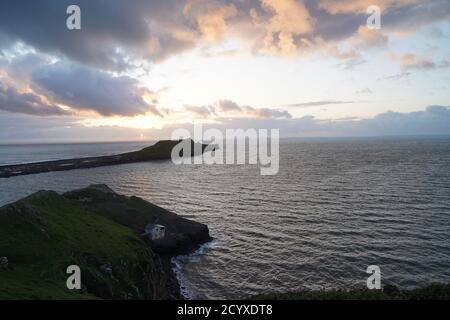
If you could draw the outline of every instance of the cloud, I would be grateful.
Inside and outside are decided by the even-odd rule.
[[[32,92],[19,92],[16,88],[7,86],[0,81],[0,110],[15,113],[19,113],[38,116],[67,115],[70,113],[56,105],[48,102],[41,97]]]
[[[210,105],[210,107],[202,106],[197,106],[185,105],[184,108],[185,110],[201,117],[206,118],[210,116],[215,113],[214,107],[213,109]]]
[[[301,55],[322,50],[327,51],[330,46],[356,38],[360,39],[353,44],[360,50],[369,47],[386,45],[389,35],[368,31],[362,27],[366,20],[366,8],[373,3],[368,0],[352,0],[348,1],[322,0],[318,1],[302,0],[192,0],[185,1],[167,0],[92,1],[88,0],[47,0],[23,2],[12,0],[3,0],[0,15],[0,49],[5,49],[18,42],[22,42],[40,52],[109,71],[122,71],[139,68],[150,63],[158,62],[175,54],[198,47],[208,41],[220,41],[228,37],[239,38],[248,44],[251,51],[275,54]],[[383,29],[388,33],[396,30],[409,31],[450,18],[450,3],[446,0],[382,0],[377,2],[383,9]],[[82,31],[70,31],[65,28],[66,7],[74,3],[81,7],[82,21]]]
[[[444,60],[440,62],[436,62],[431,59],[427,57],[420,56],[412,53],[405,53],[405,54],[398,56],[394,54],[390,56],[395,60],[400,61],[403,70],[430,70],[437,69],[446,68],[450,67],[450,60]]]
[[[267,119],[271,118],[275,119],[276,118],[292,118],[292,116],[289,112],[282,110],[276,110],[268,108],[256,108],[249,106],[240,106],[236,103],[230,100],[220,100],[213,106],[222,112],[226,113],[227,115],[232,114],[239,114],[257,118],[267,118]]]
[[[401,73],[400,73],[384,77],[379,78],[378,80],[396,80],[407,79],[412,74],[409,72],[403,72]]]
[[[348,119],[320,120],[310,116],[292,119],[277,119],[273,120],[261,119],[239,119],[227,120],[221,124],[225,128],[279,129],[282,137],[298,137],[307,136],[311,137],[362,136],[386,136],[409,135],[450,135],[450,107],[442,106],[429,106],[424,111],[420,111],[408,113],[386,112],[378,115],[372,118],[364,119]]]
[[[185,105],[184,110],[203,118],[213,118],[218,119],[227,118],[231,116],[236,117],[262,118],[267,119],[288,118],[292,118],[292,115],[288,112],[283,110],[279,110],[267,108],[257,108],[250,106],[241,106],[234,102],[230,100],[221,100],[209,106],[197,106]]]
[[[422,57],[419,57],[413,54],[409,53],[405,54],[401,57],[401,64],[402,68],[406,70],[411,69],[432,69],[436,68],[436,67],[435,63]]]
[[[3,0],[0,15],[0,35],[8,38],[12,42],[21,41],[43,52],[58,56],[63,56],[69,59],[84,64],[110,70],[123,70],[133,67],[138,59],[147,59],[157,61],[175,53],[194,47],[196,40],[195,30],[189,27],[189,21],[182,16],[182,3],[175,0],[143,1],[145,0],[115,1],[65,0],[54,1],[50,0],[32,1],[24,3],[11,0]],[[81,7],[82,27],[81,31],[68,31],[65,25],[66,16],[66,8],[73,3]]]
[[[356,94],[372,94],[373,92],[370,88],[366,88],[364,89],[355,91]]]
[[[303,48],[311,46],[311,42],[305,35],[309,34],[313,29],[314,22],[309,12],[302,1],[288,0],[261,0],[262,8],[273,15],[269,19],[264,22],[266,30],[266,34],[264,38],[264,44],[267,49],[272,52],[279,52],[290,55],[295,54]]]
[[[214,8],[209,9],[205,12],[199,13],[196,18],[197,26],[200,32],[204,38],[208,41],[217,41],[222,40],[227,27],[226,20],[233,17],[237,15],[237,11],[236,7],[232,3],[227,5],[221,5]]]
[[[362,59],[352,59],[345,61],[338,64],[336,65],[343,70],[353,70],[357,67],[366,63],[367,63],[367,61]]]
[[[5,113],[0,115],[0,143],[31,143],[54,142],[81,142],[104,141],[108,142],[113,141],[134,141],[139,140],[142,131],[136,129],[132,129],[112,126],[108,127],[103,126],[99,127],[87,127],[78,122],[79,119],[72,117],[39,117],[27,115]]]
[[[32,82],[34,86],[58,103],[66,105],[73,109],[82,110],[92,110],[103,116],[132,116],[150,113],[158,116],[162,116],[154,104],[147,102],[144,97],[157,103],[155,93],[147,89],[138,86],[138,81],[127,76],[114,77],[107,73],[77,65],[69,65],[62,63],[56,63],[51,65],[46,65],[34,71],[32,75]]]
[[[399,32],[405,34],[415,32],[420,28],[427,25],[432,25],[438,22],[447,20],[450,16],[450,2],[446,0],[420,0],[418,1],[413,1],[409,4],[405,1],[395,2],[399,4],[397,5],[392,4],[389,8],[389,10],[385,10],[382,14],[382,28],[385,29],[389,28],[393,32]]]
[[[216,103],[216,106],[221,110],[219,111],[228,112],[240,112],[242,111],[239,105],[236,103],[230,100],[220,100],[220,101]]]
[[[327,11],[333,14],[340,14],[360,12],[366,12],[367,8],[372,5],[376,5],[383,9],[388,9],[394,7],[400,7],[404,6],[419,3],[424,1],[422,0],[379,0],[375,2],[372,0],[318,0],[318,7]]]
[[[243,110],[244,114],[258,118],[267,118],[265,119],[272,118],[292,118],[292,116],[289,112],[282,110],[275,110],[268,108],[255,108],[248,106],[244,106],[240,108]]]
[[[379,30],[374,29],[370,29],[365,26],[360,26],[357,31],[355,36],[352,37],[349,41],[353,46],[357,48],[364,49],[378,47],[386,47],[388,43],[388,37]]]
[[[214,128],[221,130],[242,128],[267,129],[279,129],[281,137],[354,137],[358,136],[437,135],[450,135],[450,107],[442,106],[429,106],[423,111],[407,113],[386,112],[369,119],[348,119],[320,120],[310,116],[292,119],[272,119],[243,117],[239,118],[223,118],[218,122],[203,125],[204,130]],[[132,129],[114,126],[86,127],[72,118],[62,117],[39,118],[28,116],[5,114],[0,117],[0,142],[35,142],[52,141],[56,142],[71,141],[93,141],[93,136],[96,141],[131,140],[136,141],[143,135],[147,140],[169,139],[173,130],[179,128],[192,130],[192,122],[170,124],[160,129]]]
[[[410,135],[433,134],[441,134],[445,135],[450,134],[450,107],[444,106],[436,106],[428,106],[425,111],[420,111],[408,113],[388,112],[381,114],[371,119],[363,120],[355,125],[354,126],[355,132],[362,135],[376,134],[381,135]]]
[[[297,103],[284,106],[287,107],[292,107],[305,108],[321,106],[330,105],[348,104],[359,103],[356,101],[312,101],[314,102],[309,102]]]

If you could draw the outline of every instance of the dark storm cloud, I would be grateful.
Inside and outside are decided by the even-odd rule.
[[[450,2],[447,0],[428,0],[424,1],[418,1],[418,4],[413,4],[409,6],[401,7],[390,10],[382,17],[383,25],[388,28],[394,28],[398,30],[402,30],[406,32],[414,30],[422,26],[445,20],[450,18]]]
[[[32,82],[35,87],[48,95],[52,99],[70,107],[74,109],[92,110],[104,116],[120,115],[123,116],[131,116],[143,114],[149,112],[159,116],[161,115],[154,105],[147,103],[143,98],[144,94],[150,97],[154,94],[147,89],[138,87],[138,82],[134,79],[126,76],[114,77],[107,73],[81,66],[67,65],[61,63],[57,63],[52,65],[46,65],[41,68],[34,71],[32,75]]]
[[[38,116],[63,115],[68,115],[70,113],[59,107],[53,104],[49,103],[45,101],[39,96],[33,93],[20,93],[16,88],[7,86],[0,81],[0,110],[6,111],[14,113],[20,113]]]
[[[401,31],[408,32],[429,24],[450,18],[450,2],[447,0],[418,0],[416,1],[398,1],[397,5],[388,5],[382,11],[382,31]],[[365,24],[367,17],[365,10],[369,5],[380,5],[389,1],[373,1],[375,2],[356,0],[351,0],[341,1],[343,7],[348,6],[352,3],[363,3],[358,10],[341,10],[337,12],[328,11],[323,8],[319,8],[317,4],[321,0],[306,0],[307,7],[310,11],[312,16],[316,18],[316,32],[326,40],[344,39],[350,36],[358,29],[358,27]],[[395,1],[390,1],[393,4],[397,3]],[[332,4],[335,1],[327,1]]]
[[[192,46],[189,40],[180,38],[173,32],[178,28],[182,28],[179,22],[182,9],[180,1],[170,0],[161,0],[157,1],[147,0],[116,1],[100,0],[93,1],[89,0],[51,0],[29,1],[3,0],[1,4],[0,17],[0,38],[5,37],[11,41],[19,40],[43,52],[65,56],[72,60],[106,69],[123,70],[130,66],[130,58],[134,57],[160,59],[170,53],[178,51]],[[81,6],[82,30],[70,31],[66,29],[66,8],[73,4]]]

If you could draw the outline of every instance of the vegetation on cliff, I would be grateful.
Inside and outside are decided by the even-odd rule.
[[[141,212],[141,208],[127,208],[127,198],[94,186],[92,189],[85,189],[83,195],[91,199],[117,197],[116,202],[126,215],[119,217],[116,211],[109,215],[97,207],[95,211],[89,209],[86,203],[49,191],[41,191],[10,205],[0,208],[0,257],[4,257],[4,263],[0,269],[0,299],[166,299],[173,298],[168,287],[168,277],[163,268],[160,258],[136,232],[128,226],[134,225],[133,213],[140,219],[139,223],[151,223],[145,221],[156,209],[143,200],[134,197],[131,202],[137,201],[146,208],[146,212]],[[82,290],[69,290],[66,285],[67,277],[66,270],[69,265],[78,265],[82,271]],[[186,222],[182,218],[170,213],[174,224],[178,221]]]
[[[160,224],[165,226],[166,230],[166,234],[164,238],[150,243],[155,252],[161,254],[172,255],[186,254],[192,252],[201,244],[211,240],[207,226],[203,224],[183,218],[165,209],[134,196],[128,197],[116,193],[104,185],[94,185],[87,188],[71,191],[64,194],[65,197],[76,200],[85,208],[120,224],[128,227],[135,231],[136,234],[142,234],[147,224]]]

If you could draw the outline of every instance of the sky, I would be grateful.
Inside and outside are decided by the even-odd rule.
[[[319,137],[409,135],[449,135],[450,128],[450,0],[130,0],[126,1],[90,0],[42,0],[38,1],[2,0],[0,14],[0,143],[88,142],[168,139],[176,128],[192,129],[193,123],[203,123],[205,128],[232,129],[279,129],[281,137]],[[66,8],[74,3],[81,9],[81,30],[68,30]],[[381,8],[381,29],[369,29],[367,8],[373,4]]]

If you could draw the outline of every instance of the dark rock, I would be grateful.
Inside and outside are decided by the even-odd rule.
[[[78,201],[83,206],[89,210],[97,213],[134,230],[137,234],[142,235],[145,231],[145,227],[149,224],[156,224],[163,225],[166,229],[164,238],[151,241],[146,236],[145,239],[156,253],[173,256],[177,255],[190,253],[196,249],[202,244],[211,240],[208,227],[205,225],[179,216],[165,209],[134,196],[128,197],[118,194],[105,185],[93,185],[86,188],[65,193],[64,197]],[[83,199],[91,199],[88,202]]]

